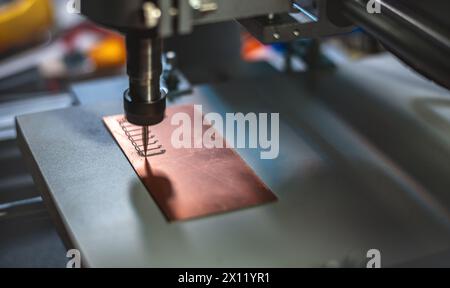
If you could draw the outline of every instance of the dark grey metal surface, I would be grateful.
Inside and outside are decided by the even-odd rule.
[[[218,23],[227,21],[238,20],[256,37],[261,41],[265,43],[288,41],[306,37],[320,37],[349,32],[351,28],[336,25],[329,20],[329,14],[338,12],[328,9],[328,0],[316,0],[314,9],[317,13],[312,21],[303,21],[302,15],[310,15],[303,7],[308,8],[312,6],[311,1],[271,0],[200,0],[196,3],[214,3],[215,8],[207,11],[196,10],[188,0],[170,1],[158,1],[161,14],[156,30],[149,33],[162,38],[191,33],[194,29],[194,25]],[[144,23],[142,15],[142,0],[133,0],[124,2],[116,0],[87,0],[81,2],[81,12],[94,22],[105,25],[109,28],[114,28],[125,33],[132,31],[143,31],[149,28]],[[279,15],[278,20],[267,21],[269,15]],[[297,14],[288,15],[292,12]]]
[[[72,99],[67,95],[48,95],[14,94],[13,97],[2,97],[2,102],[0,106],[0,267],[64,267],[67,260],[66,251],[54,227],[44,204],[41,199],[31,176],[27,170],[15,138],[14,118],[17,115],[66,107],[70,106]]]
[[[299,39],[310,38],[318,38],[351,32],[354,28],[351,24],[345,25],[337,25],[330,20],[330,13],[337,13],[337,11],[331,11],[329,0],[319,0],[315,1],[315,11],[303,9],[309,5],[302,6],[301,4],[295,5],[297,9],[293,9],[293,13],[277,15],[272,19],[265,16],[243,19],[239,21],[250,33],[260,41],[264,43],[287,42]]]
[[[164,27],[159,27],[159,31],[165,36],[171,36],[179,33],[183,34],[191,32],[193,24],[198,24],[213,23],[274,13],[289,12],[291,9],[291,0],[215,0],[218,8],[207,13],[196,13],[189,3],[189,0],[178,0],[177,15],[172,15],[171,8],[176,6],[173,1],[171,5],[160,5],[162,9],[162,20],[160,25],[169,25]],[[139,0],[130,0],[126,1],[118,0],[81,0],[81,12],[95,22],[124,31],[130,29],[144,29],[145,27],[140,15],[143,1]],[[174,22],[178,22],[178,27],[172,27]],[[174,21],[175,17],[179,21]]]
[[[218,8],[216,12],[202,14],[195,17],[195,23],[197,24],[211,23],[236,19],[240,19],[263,15],[267,15],[270,13],[286,13],[292,11],[292,0],[252,0],[248,1],[234,0],[215,0]]]
[[[323,76],[313,90],[315,94],[368,138],[416,180],[429,190],[430,196],[450,211],[450,152],[450,92],[419,76],[390,55],[382,55],[348,65],[344,65],[335,73]]]
[[[385,155],[312,96],[305,82],[309,79],[303,75],[292,76],[281,75],[270,77],[197,87],[193,96],[180,98],[176,103],[202,103],[206,111],[227,112],[279,112],[281,117],[280,134],[280,157],[274,160],[260,160],[258,150],[238,150],[241,155],[279,198],[279,203],[228,214],[185,222],[169,224],[148,194],[124,156],[101,122],[101,117],[122,112],[121,101],[98,102],[94,105],[19,117],[17,123],[22,148],[30,163],[41,192],[52,205],[71,243],[80,250],[85,266],[143,266],[160,267],[169,266],[258,267],[321,266],[338,262],[361,266],[367,249],[376,248],[382,250],[383,266],[400,265],[405,262],[450,249],[450,234],[447,210],[429,199],[429,191],[411,178]]]
[[[450,2],[446,1],[446,5],[442,0],[433,0],[427,1],[427,4],[433,12],[429,14],[417,9],[417,4],[411,4],[407,1],[386,0],[379,3],[382,12],[371,14],[367,12],[367,6],[370,0],[346,0],[338,3],[342,3],[342,14],[376,38],[390,51],[396,55],[411,67],[423,75],[436,82],[450,89],[450,62],[446,59],[450,59],[450,25],[444,25],[439,21],[440,9],[444,9],[448,11],[450,8]]]
[[[12,214],[9,218],[0,217],[0,268],[64,268],[68,259],[66,257],[66,250],[61,241],[55,229],[43,203],[38,204],[21,206],[20,212],[16,213],[11,209],[8,211]]]
[[[0,205],[10,202],[21,200],[38,196],[38,193],[35,188],[33,181],[26,168],[18,147],[15,140],[0,141]]]

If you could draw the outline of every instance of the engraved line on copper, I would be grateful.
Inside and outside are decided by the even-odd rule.
[[[166,151],[162,146],[156,138],[154,141],[148,143],[147,147],[147,154],[145,154],[144,149],[144,145],[141,143],[137,143],[143,140],[141,133],[137,134],[131,133],[141,130],[139,129],[131,129],[136,127],[138,127],[129,123],[124,119],[120,119],[122,120],[118,120],[119,124],[127,137],[137,152],[139,156],[144,157],[149,157],[164,154]],[[149,139],[154,139],[156,135],[150,135]],[[151,146],[156,145],[158,146]]]

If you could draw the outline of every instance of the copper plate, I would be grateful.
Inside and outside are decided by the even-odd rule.
[[[141,180],[169,221],[183,220],[236,210],[275,201],[277,198],[233,149],[225,148],[216,148],[212,149],[202,148],[174,148],[171,143],[172,132],[179,127],[171,125],[171,117],[178,112],[184,112],[194,119],[194,113],[200,113],[191,106],[180,106],[167,109],[166,118],[161,124],[150,127],[150,136],[147,158],[143,153],[141,128],[130,124],[124,120],[124,116],[120,115],[105,117],[104,122],[126,156]],[[201,134],[191,133],[191,142],[201,139]],[[216,131],[215,136],[225,143],[221,135]],[[210,129],[210,125],[203,125],[203,131]]]

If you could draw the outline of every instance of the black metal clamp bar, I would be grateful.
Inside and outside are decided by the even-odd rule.
[[[443,25],[439,22],[432,19],[432,15],[420,14],[420,12],[408,6],[408,2],[389,0],[380,0],[376,1],[380,6],[380,13],[369,13],[367,8],[371,1],[367,0],[343,0],[339,1],[342,15],[354,23],[379,40],[386,48],[397,56],[410,66],[425,76],[450,90],[450,30],[448,26]],[[429,0],[427,5],[431,5],[438,1]]]

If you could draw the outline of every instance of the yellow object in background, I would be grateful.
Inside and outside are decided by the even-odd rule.
[[[117,68],[123,66],[126,62],[126,47],[123,38],[118,36],[108,36],[92,48],[89,52],[90,59],[93,60],[96,65],[96,69],[100,70],[111,69]]]
[[[29,41],[35,39],[41,33],[50,28],[53,23],[53,12],[51,0],[15,0],[10,3],[7,3],[0,6],[0,52],[18,45],[24,44]]]

